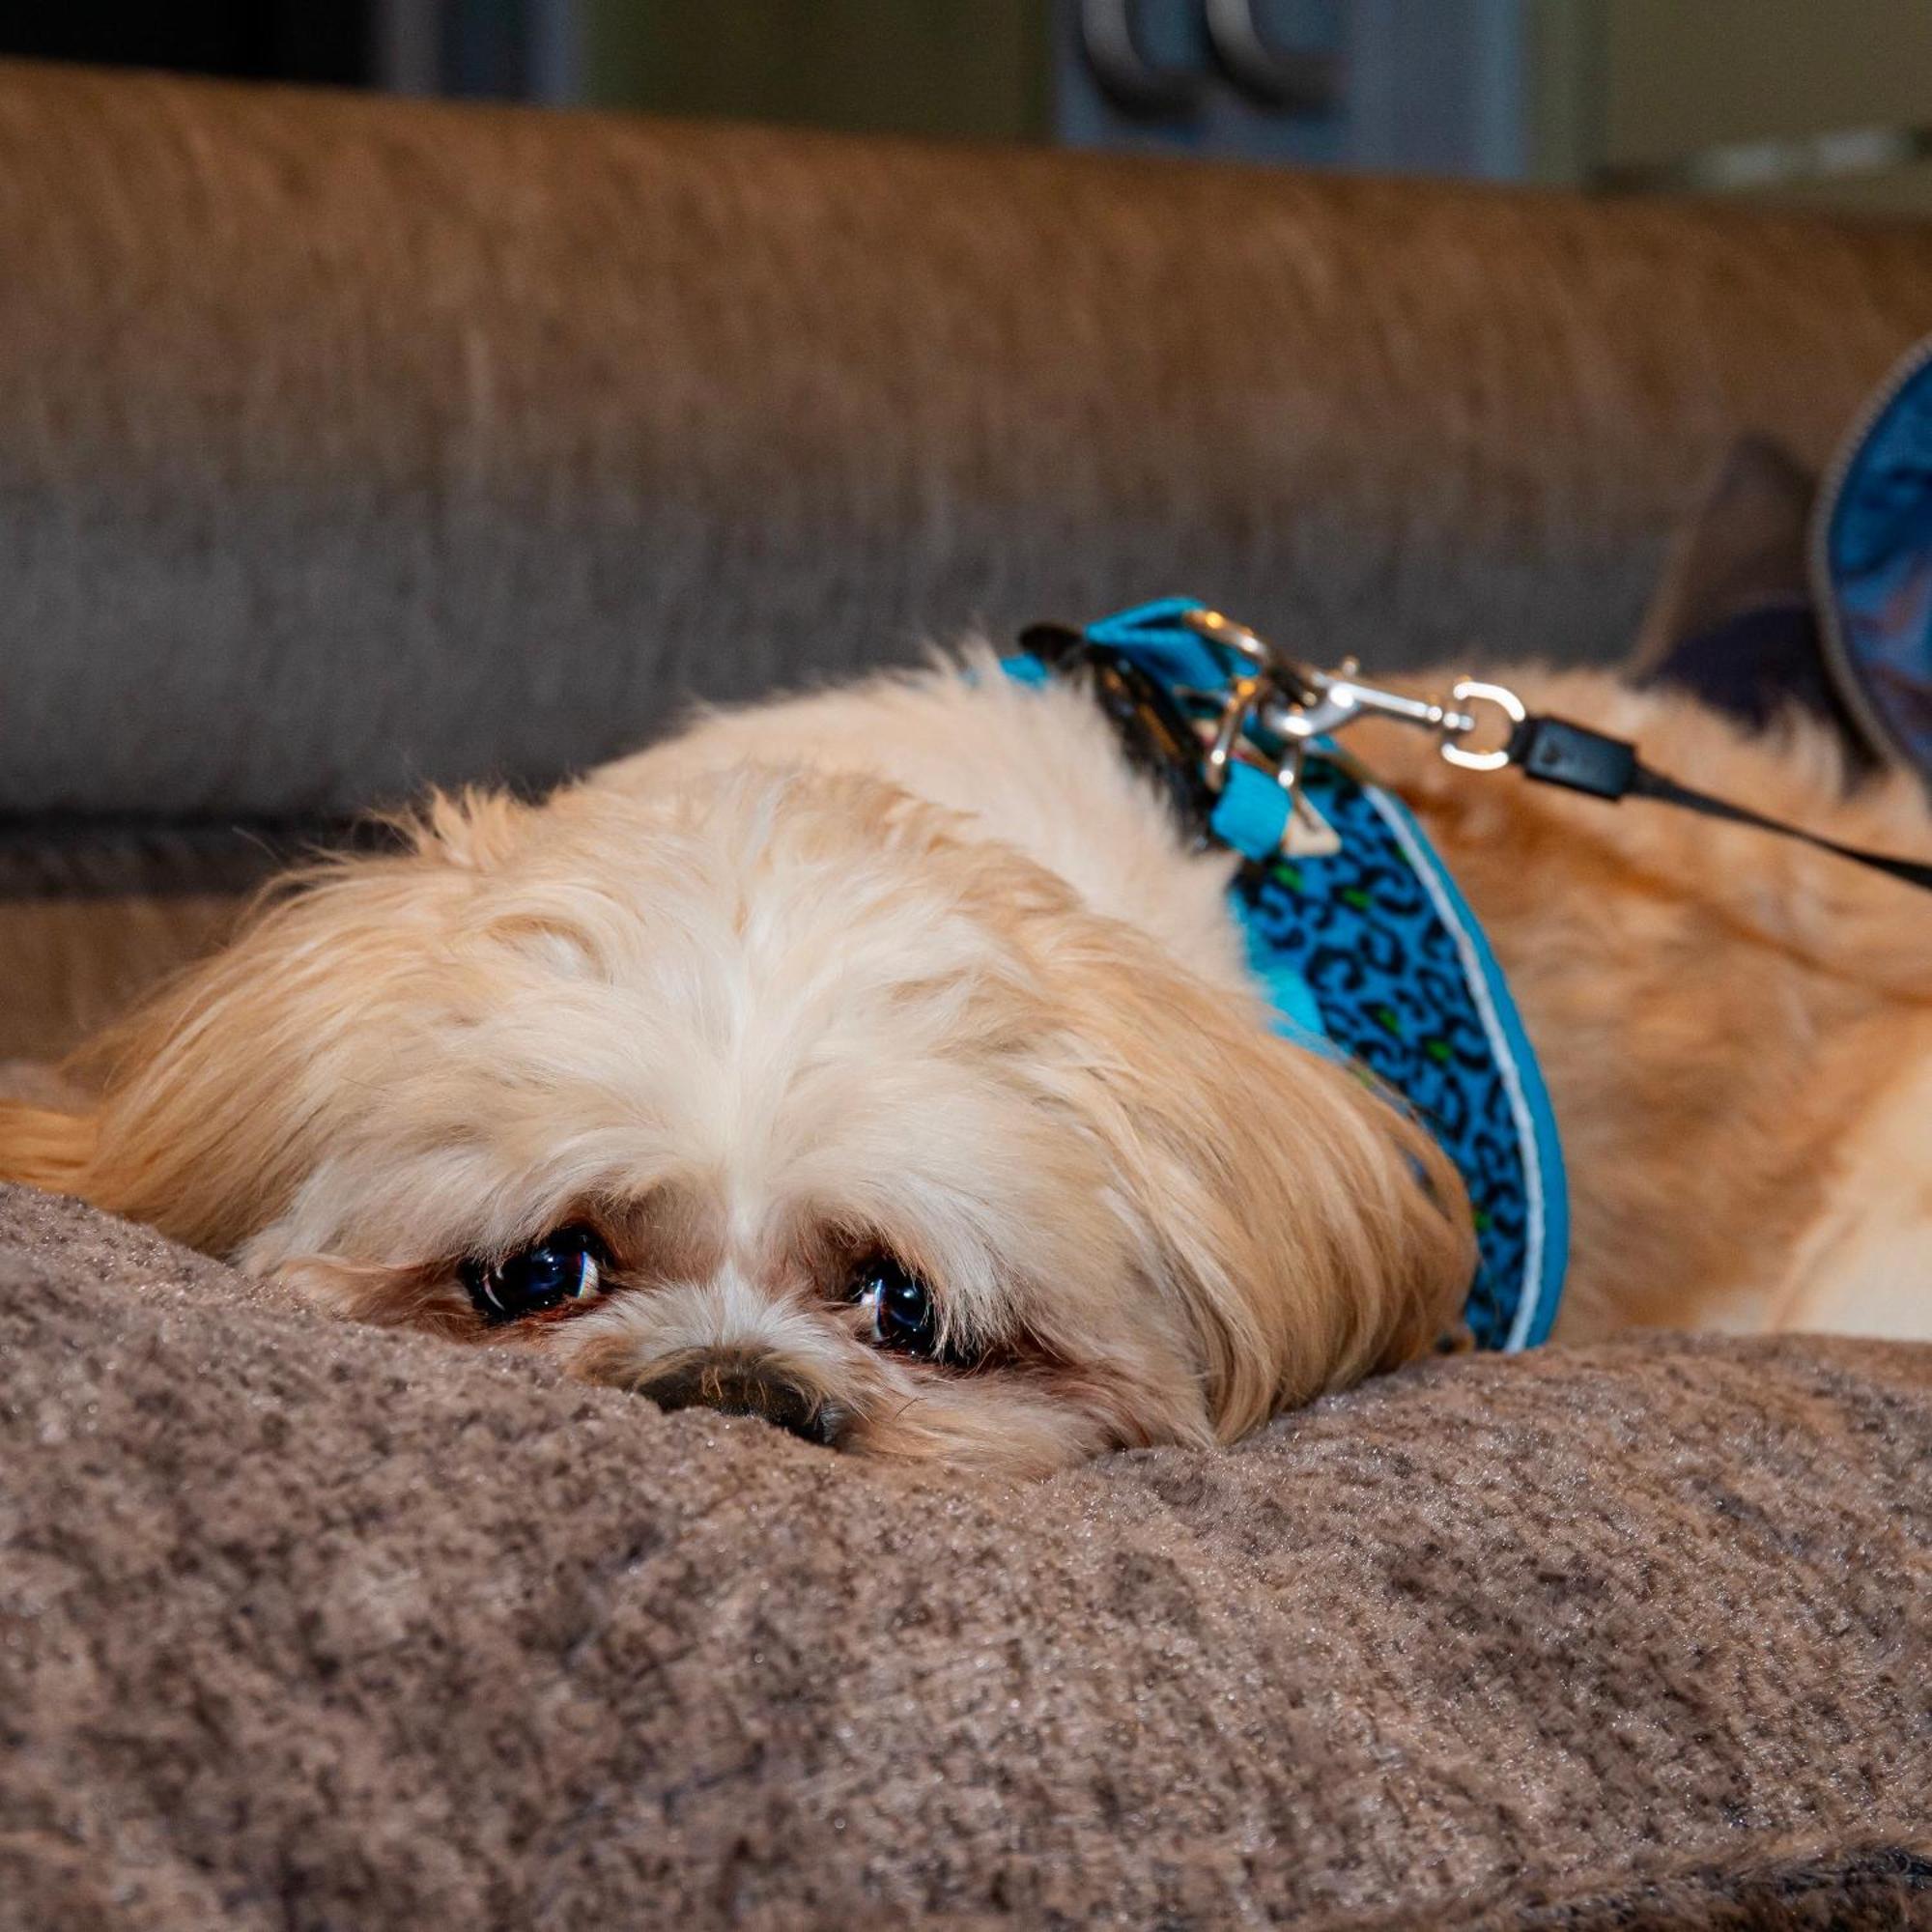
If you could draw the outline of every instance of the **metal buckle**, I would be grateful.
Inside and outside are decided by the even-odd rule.
[[[1250,721],[1268,685],[1264,675],[1256,674],[1235,680],[1212,731],[1205,756],[1204,774],[1211,790],[1218,795],[1225,787],[1230,761],[1246,737]]]
[[[1488,703],[1502,711],[1513,728],[1527,715],[1520,698],[1505,687],[1465,677],[1452,686],[1449,703],[1391,691],[1364,681],[1353,658],[1328,672],[1286,655],[1254,630],[1217,611],[1199,609],[1181,613],[1181,621],[1206,641],[1239,658],[1243,667],[1225,695],[1191,692],[1182,695],[1219,707],[1208,732],[1205,776],[1216,794],[1225,786],[1230,762],[1243,753],[1292,790],[1297,781],[1306,748],[1316,740],[1334,735],[1363,717],[1378,717],[1434,731],[1443,759],[1463,770],[1492,772],[1512,762],[1508,746],[1473,753],[1457,742],[1477,729],[1478,718],[1466,707]],[[1263,753],[1250,735],[1257,727],[1285,748],[1279,756]]]
[[[1293,684],[1293,695],[1306,701],[1318,696],[1312,680],[1320,675],[1314,668],[1287,656],[1250,628],[1214,610],[1196,609],[1181,612],[1181,621],[1207,641],[1244,657],[1256,672],[1277,685]]]
[[[1511,734],[1526,721],[1526,709],[1520,697],[1507,687],[1464,677],[1452,686],[1451,696],[1458,704],[1488,703],[1501,710],[1510,723]],[[1488,752],[1468,752],[1446,736],[1438,746],[1439,755],[1448,763],[1460,769],[1471,771],[1492,771],[1507,768],[1514,758],[1508,742]],[[1464,735],[1475,726],[1473,721],[1458,736]]]
[[[1204,745],[1198,775],[1209,801],[1223,794],[1236,760],[1263,771],[1293,797],[1299,785],[1308,750],[1364,718],[1376,717],[1432,731],[1444,761],[1465,771],[1498,771],[1513,762],[1509,745],[1478,752],[1460,743],[1479,727],[1475,706],[1493,706],[1515,729],[1527,715],[1520,699],[1505,687],[1464,677],[1452,686],[1447,702],[1391,691],[1362,679],[1356,660],[1347,659],[1331,672],[1291,657],[1256,631],[1218,611],[1199,608],[1179,612],[1179,622],[1234,663],[1224,666],[1229,681],[1221,690],[1171,687],[1174,715]]]

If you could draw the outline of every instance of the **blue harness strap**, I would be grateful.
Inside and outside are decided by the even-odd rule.
[[[1214,837],[1245,858],[1230,888],[1230,905],[1243,931],[1250,967],[1268,994],[1281,1035],[1305,1048],[1354,1065],[1432,1132],[1463,1176],[1474,1214],[1478,1261],[1463,1318],[1478,1347],[1514,1351],[1547,1340],[1560,1297],[1568,1248],[1567,1196],[1554,1110],[1504,978],[1475,918],[1416,821],[1397,797],[1368,781],[1332,745],[1318,741],[1306,756],[1298,785],[1301,812],[1323,836],[1284,844],[1293,808],[1289,790],[1254,765],[1232,763],[1209,822]],[[1233,682],[1225,658],[1181,620],[1194,601],[1167,598],[1087,627],[1088,641],[1125,656],[1191,712],[1215,703]],[[1037,656],[1006,660],[1009,675],[1037,684],[1051,674]]]

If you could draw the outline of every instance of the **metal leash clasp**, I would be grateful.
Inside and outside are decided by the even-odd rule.
[[[1457,741],[1474,728],[1474,719],[1453,735],[1444,735],[1438,745],[1439,755],[1449,764],[1467,771],[1493,771],[1507,768],[1515,757],[1510,744],[1518,727],[1523,724],[1528,714],[1521,698],[1509,688],[1491,682],[1466,678],[1459,679],[1451,688],[1451,698],[1460,705],[1489,703],[1501,711],[1509,724],[1509,734],[1501,746],[1476,753],[1465,749]]]
[[[1315,741],[1333,736],[1364,717],[1378,717],[1434,732],[1443,760],[1467,771],[1498,771],[1513,762],[1508,741],[1490,750],[1468,750],[1463,742],[1478,729],[1479,719],[1469,707],[1489,705],[1503,713],[1511,736],[1527,715],[1521,699],[1505,686],[1467,677],[1451,686],[1448,703],[1388,690],[1363,680],[1356,659],[1347,659],[1333,671],[1323,670],[1283,653],[1250,628],[1213,610],[1196,609],[1181,613],[1181,621],[1206,641],[1240,659],[1242,667],[1224,694],[1189,693],[1219,707],[1209,729],[1206,762],[1207,782],[1217,793],[1224,787],[1230,762],[1240,754],[1272,770],[1277,781],[1291,790],[1298,781],[1305,750]],[[1278,754],[1266,755],[1254,741],[1257,730],[1281,748]]]

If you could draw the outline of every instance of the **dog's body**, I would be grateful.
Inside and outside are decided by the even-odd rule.
[[[343,1313],[553,1349],[575,1372],[658,1396],[764,1413],[823,1441],[1037,1470],[1118,1444],[1233,1438],[1287,1406],[1422,1352],[1454,1323],[1473,1252],[1460,1181],[1428,1136],[1344,1071],[1273,1035],[1224,900],[1232,859],[1192,853],[1083,691],[1013,687],[982,662],[972,678],[945,669],[719,716],[534,808],[483,798],[433,805],[409,856],[353,862],[314,879],[109,1043],[100,1106],[86,1117],[0,1112],[0,1173],[71,1190],[293,1283]],[[1618,809],[1442,766],[1428,739],[1363,724],[1350,746],[1415,809],[1490,933],[1542,1060],[1568,1148],[1575,1235],[1559,1339],[1634,1324],[1932,1335],[1932,901],[1894,882],[1761,835],[1637,803]],[[1924,852],[1932,818],[1903,777],[1849,799],[1822,738],[1750,744],[1712,715],[1585,674],[1511,678],[1531,703],[1638,739],[1656,765],[1849,841]]]

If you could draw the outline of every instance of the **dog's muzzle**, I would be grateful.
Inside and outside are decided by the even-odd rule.
[[[775,1364],[735,1354],[717,1354],[686,1362],[659,1378],[639,1383],[636,1390],[666,1411],[703,1406],[725,1414],[754,1416],[810,1442],[837,1448],[849,1421],[843,1408],[786,1375]]]

